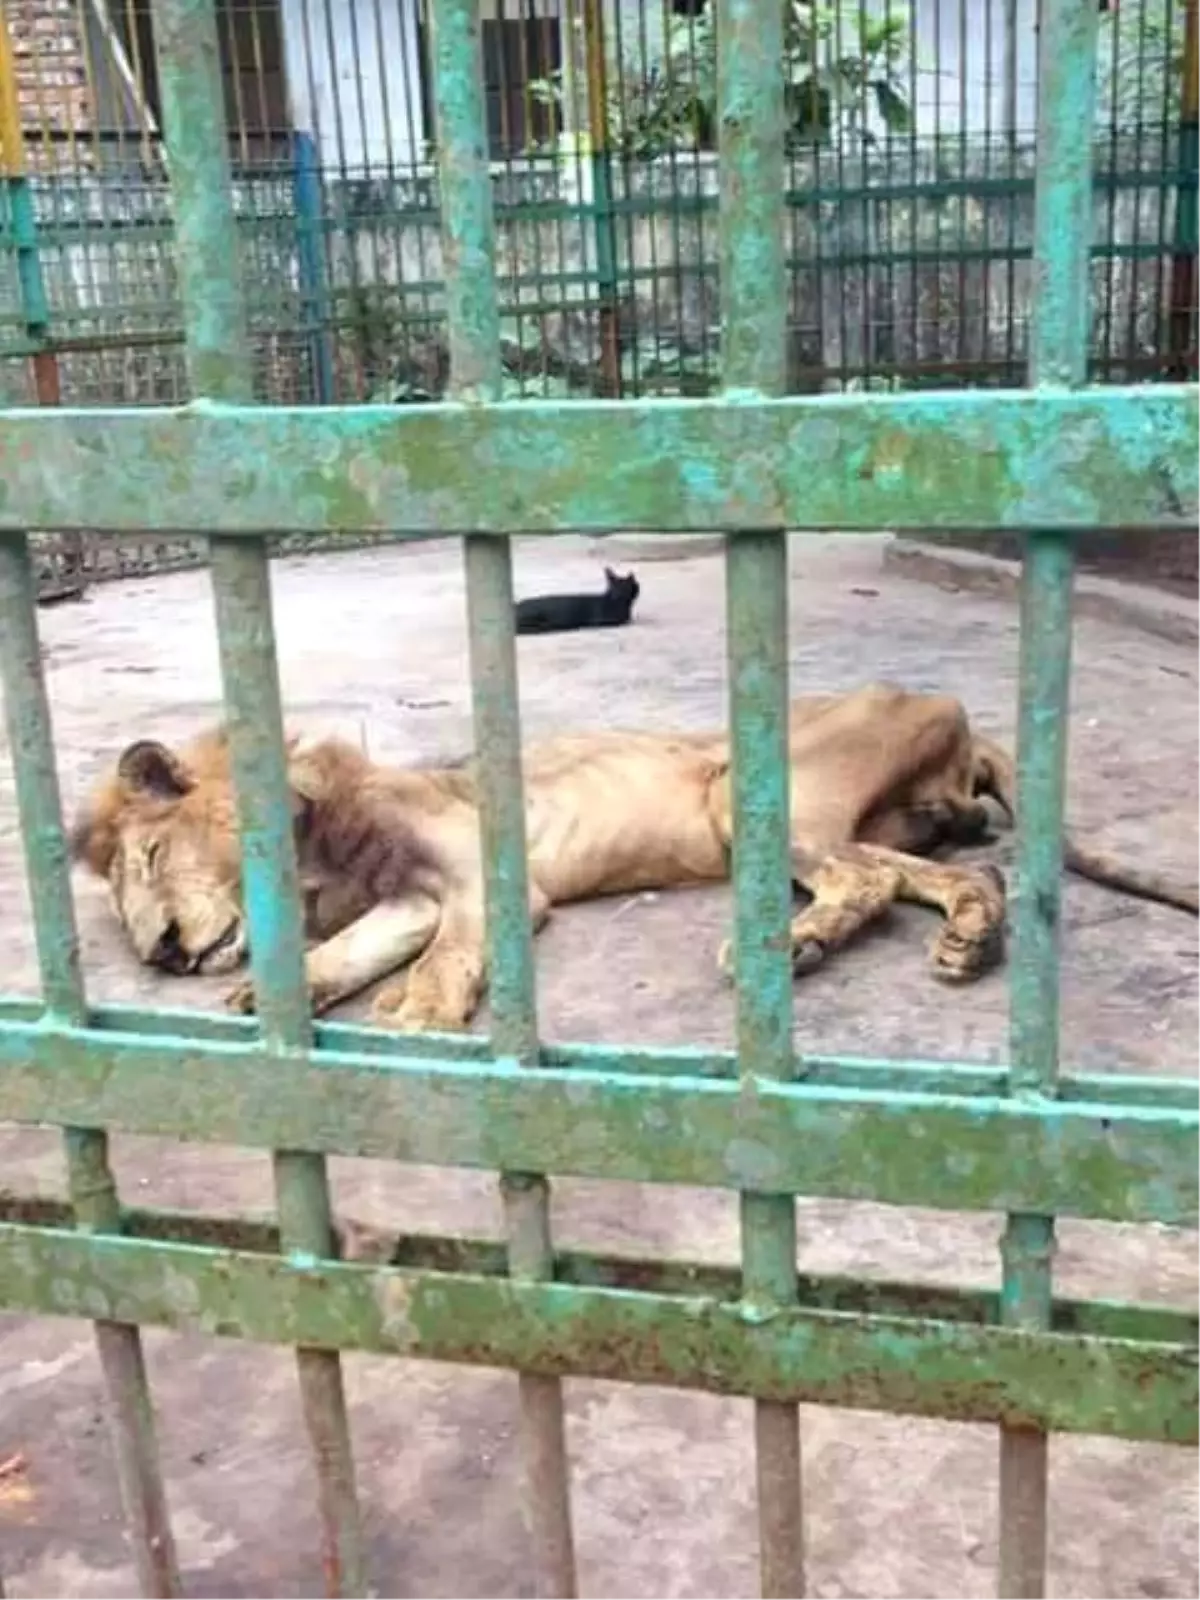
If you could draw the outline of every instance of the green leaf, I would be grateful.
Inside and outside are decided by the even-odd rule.
[[[537,78],[530,81],[528,88],[530,96],[536,103],[556,106],[561,103],[563,97],[560,79],[560,74],[556,73],[550,77]]]

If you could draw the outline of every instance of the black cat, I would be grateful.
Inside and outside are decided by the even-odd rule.
[[[591,628],[624,626],[631,621],[633,607],[641,589],[633,572],[621,577],[605,567],[606,588],[603,594],[571,594],[536,596],[517,601],[515,609],[516,633],[521,634],[547,633]]]

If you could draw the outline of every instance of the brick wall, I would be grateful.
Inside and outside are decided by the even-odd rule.
[[[19,104],[27,137],[26,147],[29,170],[70,169],[91,164],[92,154],[90,144],[72,145],[61,135],[91,131],[92,117],[80,6],[85,0],[2,0],[4,16],[12,43]]]

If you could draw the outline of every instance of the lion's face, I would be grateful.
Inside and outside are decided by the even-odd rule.
[[[74,834],[76,851],[107,883],[115,911],[140,961],[175,975],[227,973],[246,956],[247,942],[241,898],[238,838],[228,771],[204,771],[153,741],[138,741],[121,755],[115,779],[105,784]]]
[[[228,850],[226,840],[189,818],[165,828],[161,821],[134,820],[121,831],[107,878],[114,906],[140,960],[175,975],[225,973],[236,967],[247,953],[236,852]]]

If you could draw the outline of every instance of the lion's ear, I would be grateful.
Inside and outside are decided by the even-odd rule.
[[[175,754],[159,742],[151,740],[139,740],[129,745],[119,758],[117,770],[119,778],[127,788],[137,793],[160,799],[180,799],[193,787],[193,780],[186,767]]]

